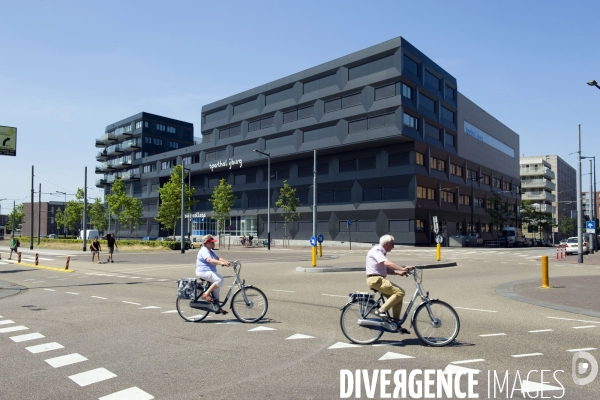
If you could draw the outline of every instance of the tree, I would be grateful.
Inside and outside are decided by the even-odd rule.
[[[24,211],[23,204],[18,204],[20,205],[16,205],[8,216],[8,219],[6,227],[14,234],[15,230],[20,230],[24,219]],[[12,224],[14,220],[14,225]]]
[[[55,221],[58,228],[63,228],[65,239],[67,233],[65,228],[67,224],[65,215],[61,209],[58,209],[55,213]]]
[[[174,235],[177,222],[181,217],[181,201],[182,171],[182,166],[176,165],[172,171],[169,180],[159,189],[160,203],[155,220],[168,229],[172,229]],[[185,195],[184,210],[188,214],[192,207],[196,202],[193,198],[195,189],[184,183],[184,197]],[[184,182],[189,172],[185,171]]]
[[[119,220],[122,213],[124,212],[127,200],[126,190],[124,182],[120,179],[115,179],[115,180],[111,188],[111,193],[105,196],[109,209],[109,218],[113,216],[115,217],[116,223],[115,232],[119,232]]]
[[[284,221],[284,238],[288,237],[287,236],[287,223],[298,220],[301,215],[301,213],[296,212],[296,208],[300,206],[301,204],[300,200],[296,197],[296,189],[291,187],[285,179],[282,185],[284,186],[280,189],[279,198],[275,205],[283,210]]]
[[[129,236],[131,236],[132,230],[137,228],[139,226],[143,212],[143,203],[139,199],[131,197],[127,197],[125,203],[124,210],[122,214],[120,219],[123,224],[124,225],[128,226],[128,230]]]
[[[103,233],[107,228],[108,222],[107,224],[106,210],[100,198],[96,198],[94,202],[89,209],[89,218],[93,228]],[[55,216],[55,220],[58,222],[56,215]]]
[[[236,199],[235,195],[233,193],[232,185],[227,183],[226,179],[221,179],[218,186],[215,187],[210,199],[209,200],[213,205],[213,216],[217,221],[217,227],[224,230],[224,222],[230,214],[231,209]]]
[[[486,208],[486,212],[492,219],[492,235],[494,232],[494,227],[498,226],[499,229],[504,223],[510,219],[514,219],[515,217],[513,213],[509,211],[507,204],[503,203],[501,198],[499,194],[495,192],[492,192],[492,202],[491,207]]]
[[[530,201],[523,201],[521,209],[521,215],[522,221],[530,227],[536,227],[536,231],[540,233],[540,240],[542,231],[548,232],[552,228],[553,222],[552,214],[546,213],[541,211],[541,204],[534,204]]]

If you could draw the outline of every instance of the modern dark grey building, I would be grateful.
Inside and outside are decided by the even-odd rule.
[[[192,235],[201,235],[215,230],[208,198],[222,177],[232,184],[237,200],[231,215],[232,235],[252,234],[264,238],[267,231],[267,181],[271,178],[271,237],[283,237],[283,216],[274,205],[285,179],[295,189],[302,203],[300,220],[287,227],[292,239],[307,240],[312,234],[313,151],[317,150],[317,230],[328,240],[347,241],[351,232],[353,241],[374,242],[385,233],[394,234],[397,243],[422,245],[432,243],[432,217],[436,216],[450,235],[477,231],[486,239],[492,239],[492,221],[484,209],[491,206],[492,191],[499,192],[503,202],[516,212],[519,192],[519,136],[457,91],[458,83],[455,78],[404,39],[399,37],[215,102],[202,107],[202,144],[141,158],[139,189],[134,191],[145,203],[145,223],[140,229],[139,236],[160,234],[154,218],[159,202],[157,188],[168,179],[173,164],[181,162],[191,170],[191,185],[196,188],[195,218],[192,222]],[[255,151],[270,153],[271,176],[267,176],[267,157]],[[354,221],[348,229],[347,220]]]

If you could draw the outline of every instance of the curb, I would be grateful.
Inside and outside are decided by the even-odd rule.
[[[365,272],[365,266],[355,267],[326,267],[296,267],[296,272],[314,273],[333,272]],[[445,262],[447,263],[431,264],[418,264],[419,269],[429,269],[451,267],[457,266],[456,262]]]
[[[67,270],[63,268],[51,267],[39,265],[32,264],[26,263],[20,263],[16,262],[12,264],[14,265],[25,266],[33,268],[51,270],[58,272],[59,272],[71,273],[75,271],[70,269],[68,270]]]

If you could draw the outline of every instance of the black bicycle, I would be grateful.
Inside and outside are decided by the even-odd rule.
[[[211,282],[194,278],[182,278],[178,280],[178,297],[176,301],[176,305],[178,313],[184,320],[192,322],[199,322],[206,318],[210,312],[218,313],[221,309],[228,301],[234,287],[238,289],[231,298],[230,308],[237,319],[242,322],[247,323],[257,322],[266,315],[268,307],[268,302],[264,293],[259,289],[251,285],[245,285],[245,280],[241,280],[240,276],[241,268],[241,263],[237,261],[229,262],[229,266],[232,267],[236,278],[230,288],[224,300],[218,303],[205,301],[201,296],[210,286]]]
[[[457,313],[450,305],[442,301],[429,298],[429,292],[424,292],[421,285],[422,279],[422,270],[415,267],[413,271],[408,273],[414,277],[416,289],[401,320],[397,323],[392,320],[387,311],[387,318],[383,319],[375,314],[384,302],[382,294],[372,289],[374,293],[360,292],[350,293],[348,302],[341,310],[340,324],[343,334],[352,342],[358,344],[371,344],[380,339],[384,332],[396,332],[405,321],[418,295],[423,302],[417,306],[411,318],[411,324],[420,340],[427,345],[438,347],[444,346],[454,341],[460,331],[460,321]]]

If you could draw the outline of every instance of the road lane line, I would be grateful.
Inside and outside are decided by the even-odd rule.
[[[77,353],[70,354],[45,360],[48,364],[55,368],[63,367],[64,366],[69,365],[88,360],[88,359],[81,355]]]
[[[339,295],[325,294],[321,294],[324,296],[337,297],[341,297],[346,298],[349,296],[345,295]]]
[[[464,360],[456,361],[449,362],[452,364],[461,364],[477,362],[482,362],[486,360],[484,359],[472,359],[468,360]]]
[[[282,292],[293,293],[294,293],[294,291],[284,290],[272,289],[272,291]]]
[[[495,313],[499,311],[489,310],[477,309],[471,308],[459,307],[455,307],[453,308],[459,309],[470,310],[475,311],[488,312]]]
[[[53,292],[57,290],[45,288],[43,290],[49,291],[53,291]]]
[[[10,320],[1,320],[0,323],[0,325],[11,324],[15,322],[11,320]]]
[[[580,329],[593,328],[597,328],[597,326],[593,325],[591,326],[581,326],[573,327],[573,329]]]
[[[141,305],[141,303],[138,303],[126,301],[121,301],[124,303],[135,305]]]
[[[71,292],[64,292],[67,294],[79,295],[79,293]]]
[[[550,317],[550,316],[546,318],[552,319],[565,320],[569,321],[584,322],[600,324],[600,322],[596,321],[583,320],[566,318],[554,317]]]
[[[117,377],[117,375],[109,371],[104,368],[98,368],[96,369],[77,374],[69,376],[69,378],[82,387],[85,386],[112,378]]]
[[[97,296],[91,296],[89,297],[100,299],[106,299],[108,298]]]
[[[158,309],[163,307],[153,306],[149,306],[140,308],[138,309]]]
[[[171,310],[162,312],[160,313],[176,313],[179,311],[175,310]]]
[[[484,337],[501,336],[505,336],[508,334],[504,333],[495,333],[493,334],[487,334],[479,335],[480,337]]]
[[[541,356],[544,354],[542,353],[531,353],[527,354],[523,354],[511,355],[511,357],[518,358],[524,357],[537,356]]]
[[[579,349],[572,349],[566,351],[571,352],[588,351],[597,350],[597,348],[583,348]]]
[[[537,330],[527,331],[530,333],[548,332],[550,332],[554,330],[552,329],[543,329],[541,330]]]
[[[51,343],[47,343],[28,347],[26,347],[26,351],[27,350],[34,354],[42,352],[50,351],[64,348],[64,346],[56,342],[49,342]]]

